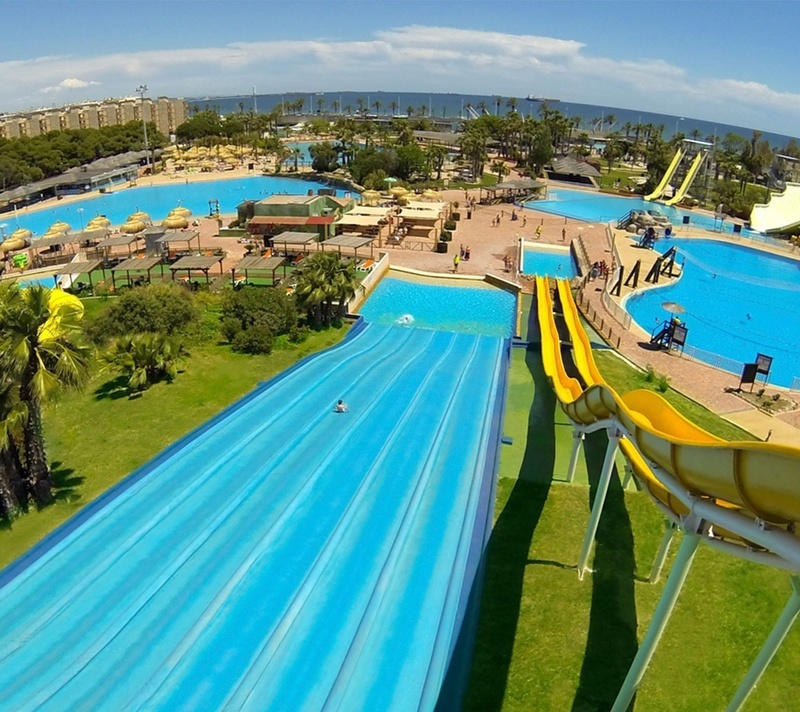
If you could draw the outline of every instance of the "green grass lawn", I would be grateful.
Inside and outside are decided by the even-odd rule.
[[[622,490],[619,478],[613,478],[595,542],[594,572],[579,582],[575,568],[588,519],[592,488],[561,483],[572,438],[560,424],[560,410],[543,375],[537,352],[514,349],[504,433],[514,436],[514,443],[501,451],[500,479],[475,653],[465,708],[470,711],[607,710],[613,702],[648,625],[672,561],[670,556],[659,584],[646,583],[663,531],[662,516],[644,493]],[[637,696],[636,711],[724,710],[790,595],[789,575],[700,547],[681,597]],[[795,709],[794,677],[800,663],[800,634],[793,630],[750,699],[745,709]],[[600,369],[616,387],[641,387],[638,373],[611,355],[599,354]],[[582,466],[593,489],[597,482],[607,441],[603,432],[587,437]],[[725,430],[728,425],[707,410],[697,420],[710,430]]]
[[[129,399],[123,391],[113,389],[115,382],[110,374],[96,374],[85,390],[66,394],[44,410],[44,425],[48,452],[57,484],[55,504],[38,511],[33,509],[9,525],[0,526],[0,566],[6,565],[103,492],[179,438],[201,424],[250,391],[259,383],[286,369],[305,355],[335,344],[345,335],[346,327],[322,332],[312,332],[304,344],[275,351],[268,356],[250,356],[232,353],[226,345],[189,346],[190,355],[175,382],[155,384],[141,398]],[[107,299],[86,300],[87,312],[99,312]]]

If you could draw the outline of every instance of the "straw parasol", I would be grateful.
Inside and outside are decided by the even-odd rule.
[[[137,210],[135,213],[131,214],[128,218],[128,222],[137,221],[141,221],[146,222],[151,220],[150,216],[147,212]]]
[[[177,229],[184,228],[188,226],[188,221],[186,217],[181,215],[169,215],[162,223],[163,227],[170,229]]]
[[[107,217],[99,215],[90,219],[87,228],[91,227],[106,228],[110,226],[111,222]]]
[[[389,191],[395,199],[407,194],[408,190],[402,186],[395,186]]]
[[[362,202],[368,205],[376,205],[380,198],[380,193],[374,190],[366,190],[361,194]]]
[[[7,239],[12,240],[22,239],[26,240],[32,238],[32,233],[30,230],[23,228],[19,228],[13,232],[9,235]]]
[[[140,220],[129,220],[120,227],[120,231],[127,234],[134,234],[142,231],[146,228],[146,224]]]
[[[69,232],[71,230],[71,226],[67,223],[63,221],[58,221],[52,224],[48,230],[48,232],[61,233]]]
[[[191,217],[193,211],[180,205],[173,209],[169,212],[169,216],[181,216],[186,218]]]
[[[432,201],[435,200],[439,200],[441,196],[438,192],[430,189],[426,189],[422,194],[423,199]]]

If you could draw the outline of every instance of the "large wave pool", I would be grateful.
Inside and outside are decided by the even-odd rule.
[[[512,294],[488,285],[460,286],[460,282],[455,280],[420,280],[412,278],[390,276],[383,279],[360,310],[366,320],[372,323],[401,325],[504,337],[512,337],[515,314],[516,300]]]
[[[594,192],[556,188],[548,191],[548,199],[525,202],[527,208],[589,222],[607,222],[619,220],[632,210],[654,211],[669,218],[673,225],[683,225],[685,216],[689,218],[689,225],[704,230],[720,230],[720,221],[715,221],[714,216],[678,209],[658,202],[646,201],[640,197],[627,197],[608,195]],[[722,223],[722,229],[727,232],[733,232],[733,223]],[[751,231],[744,230],[745,235]]]
[[[75,231],[98,215],[104,215],[115,225],[123,223],[129,215],[140,209],[148,213],[154,221],[162,221],[177,204],[189,208],[195,216],[209,215],[209,201],[218,201],[221,214],[235,213],[238,205],[245,200],[261,200],[273,194],[304,194],[308,191],[331,187],[318,182],[270,176],[251,176],[236,179],[200,181],[187,183],[181,180],[166,185],[152,186],[140,185],[133,187],[118,186],[112,192],[42,210],[21,210],[1,216],[6,226],[6,234],[19,227],[29,229],[36,235],[43,235],[55,221],[66,221]]]
[[[675,244],[685,264],[682,277],[672,284],[632,294],[626,301],[625,307],[639,325],[650,332],[668,316],[661,304],[666,301],[675,301],[687,310],[683,317],[689,329],[687,345],[742,362],[754,362],[757,352],[774,357],[770,383],[790,387],[794,377],[800,377],[800,311],[796,307],[800,291],[800,261],[786,257],[771,254],[741,245],[701,239],[672,239],[663,249]]]

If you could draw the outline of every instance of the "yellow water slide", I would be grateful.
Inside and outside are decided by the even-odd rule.
[[[666,172],[653,192],[645,197],[645,200],[649,201],[657,199],[661,197],[666,189],[667,186],[674,175],[684,155],[684,151],[679,147]]]
[[[589,556],[607,491],[618,446],[635,476],[669,521],[653,570],[660,573],[675,529],[683,529],[683,538],[650,625],[629,670],[611,712],[623,712],[629,708],[677,600],[700,541],[743,558],[792,572],[793,595],[737,691],[727,710],[739,710],[769,664],[800,611],[800,538],[797,534],[797,523],[800,519],[800,449],[771,443],[724,441],[693,424],[656,393],[637,389],[621,396],[605,383],[595,364],[589,340],[579,320],[577,309],[567,282],[558,281],[557,290],[573,351],[573,362],[584,385],[569,375],[564,366],[548,280],[536,277],[536,290],[544,369],[562,407],[572,422],[577,435],[570,466],[572,470],[583,434],[604,429],[610,439],[577,569],[582,577],[588,569]]]
[[[707,154],[706,151],[700,150],[692,163],[683,181],[674,196],[664,204],[671,206],[676,204],[684,199],[697,175]]]

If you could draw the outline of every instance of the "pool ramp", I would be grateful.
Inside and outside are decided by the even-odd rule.
[[[255,391],[154,460],[0,574],[0,708],[16,710],[151,709],[431,710],[457,708],[467,674],[486,544],[491,525],[509,342],[498,337],[359,323],[344,343],[310,358]],[[333,413],[333,404],[340,398],[349,403],[349,413]]]

